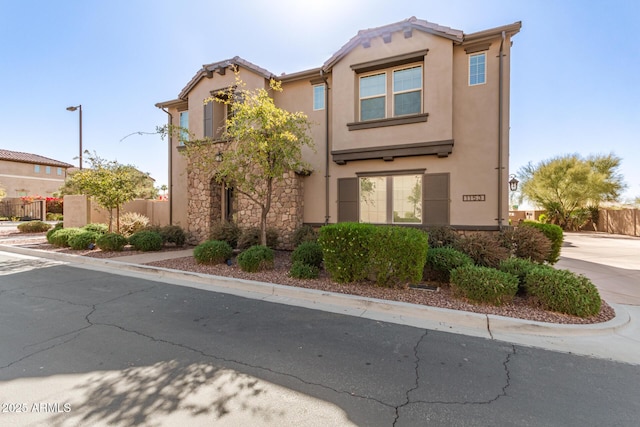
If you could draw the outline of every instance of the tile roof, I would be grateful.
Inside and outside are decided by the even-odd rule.
[[[52,159],[42,156],[34,154],[13,151],[2,149],[0,149],[0,160],[12,161],[16,162],[33,164],[37,164],[46,165],[65,168],[69,168],[74,167],[73,165]]]

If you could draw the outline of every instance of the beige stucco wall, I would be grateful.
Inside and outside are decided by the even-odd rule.
[[[66,176],[66,170],[61,168],[61,175],[57,175],[58,167],[50,166],[50,174],[46,173],[46,165],[40,165],[40,172],[36,173],[34,164],[0,160],[0,187],[6,190],[7,197],[19,197],[26,194],[32,196],[39,195],[45,197],[51,197],[64,183]]]
[[[91,201],[85,195],[68,195],[64,197],[64,228],[81,227],[90,223],[109,223],[109,212],[96,203]],[[123,205],[120,212],[121,215],[127,212],[136,212],[149,218],[151,224],[161,226],[169,225],[169,201],[150,200],[136,199]],[[113,213],[115,221],[115,209]]]

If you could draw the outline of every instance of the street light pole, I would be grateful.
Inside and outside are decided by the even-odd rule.
[[[81,105],[67,107],[68,112],[69,111],[74,111],[79,110],[79,169],[82,170],[83,158],[82,153],[83,155],[82,142],[82,105],[80,104]]]

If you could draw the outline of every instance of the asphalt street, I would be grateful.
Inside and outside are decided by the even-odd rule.
[[[640,418],[640,367],[634,365],[527,347],[506,342],[425,329],[236,296],[89,269],[44,259],[0,252],[0,425],[94,425],[165,425],[392,426],[477,426],[500,425],[533,426],[637,426]]]

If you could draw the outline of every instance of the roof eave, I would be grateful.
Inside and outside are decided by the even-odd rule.
[[[517,21],[517,22],[510,24],[469,34],[465,34],[463,44],[472,43],[494,38],[501,35],[503,31],[506,36],[510,37],[518,33],[522,26],[522,21]]]

